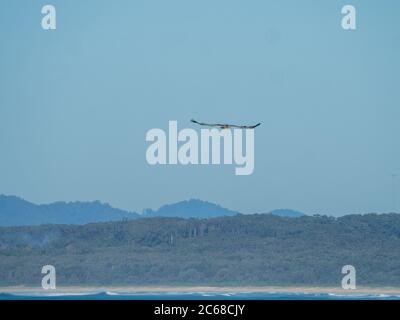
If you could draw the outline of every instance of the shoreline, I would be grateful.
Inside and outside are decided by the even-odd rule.
[[[61,286],[52,290],[45,290],[40,287],[18,286],[10,286],[6,287],[0,287],[0,293],[43,293],[43,295],[52,294],[64,294],[69,293],[73,294],[86,293],[97,293],[101,292],[124,293],[197,293],[247,293],[327,293],[356,294],[400,294],[400,288],[382,287],[361,287],[354,290],[346,290],[339,287],[306,287],[294,286],[290,287],[276,286],[220,286],[222,287],[214,286]]]

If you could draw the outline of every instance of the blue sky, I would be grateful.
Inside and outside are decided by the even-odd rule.
[[[43,1],[1,0],[0,9],[0,193],[17,195],[38,203],[60,200],[101,200],[118,207],[137,211],[193,197],[208,200],[245,213],[264,212],[277,208],[293,208],[307,213],[340,214],[392,211],[391,173],[400,173],[399,121],[400,117],[400,19],[400,3],[396,1],[208,1],[75,1]],[[177,120],[181,128],[191,127],[190,118],[212,122],[253,123],[262,122],[255,135],[255,170],[252,176],[235,176],[233,166],[150,166],[145,162],[146,132],[152,128],[167,128],[169,120]],[[57,31],[41,30],[41,6],[52,3],[57,9]],[[341,7],[351,3],[357,8],[357,31],[344,31],[341,27]]]

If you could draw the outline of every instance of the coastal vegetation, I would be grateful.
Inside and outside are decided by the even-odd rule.
[[[353,265],[357,271],[357,286],[400,286],[400,214],[385,214],[349,215],[338,218],[323,216],[303,216],[296,218],[281,217],[269,214],[239,215],[206,219],[189,219],[164,217],[96,223],[81,225],[49,225],[0,228],[0,285],[40,285],[42,276],[41,269],[43,265],[54,265],[57,272],[57,285],[170,285],[174,284],[201,285],[292,285],[313,286],[330,285],[339,286],[342,278],[341,270],[344,265]]]

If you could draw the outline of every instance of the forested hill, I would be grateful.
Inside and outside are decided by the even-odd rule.
[[[322,216],[291,218],[268,215],[240,215],[207,219],[153,218],[82,225],[49,225],[26,227],[0,227],[0,283],[4,285],[41,284],[41,272],[42,265],[52,264],[57,268],[57,285],[83,285],[184,284],[215,285],[327,285],[340,286],[342,266],[349,264],[355,266],[357,271],[357,282],[359,286],[400,286],[400,214],[368,215],[351,215],[335,218]]]

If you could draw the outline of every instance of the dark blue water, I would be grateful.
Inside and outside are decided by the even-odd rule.
[[[170,293],[138,293],[88,292],[86,293],[56,293],[50,294],[44,293],[0,293],[0,300],[400,300],[400,295],[380,294],[373,294],[351,293],[347,294],[325,293],[209,293],[205,292],[181,293],[172,292]]]

